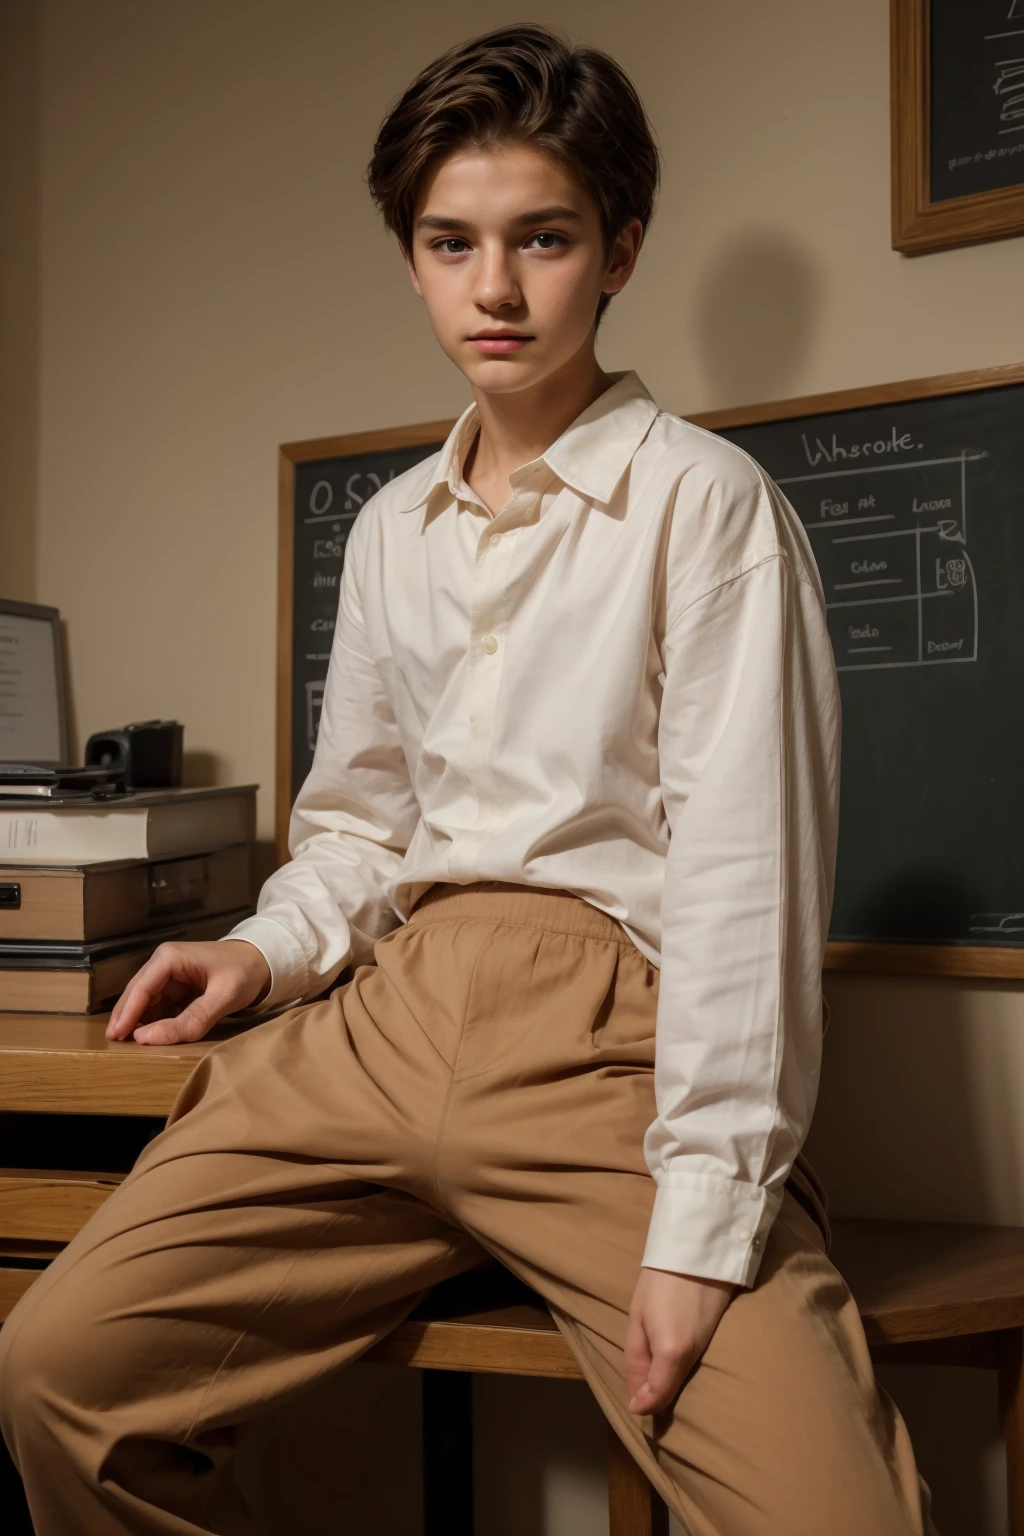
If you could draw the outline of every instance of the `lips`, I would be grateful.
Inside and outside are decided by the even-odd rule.
[[[493,332],[480,332],[468,339],[479,351],[494,355],[500,355],[520,350],[534,340],[531,336],[508,331],[497,331]]]

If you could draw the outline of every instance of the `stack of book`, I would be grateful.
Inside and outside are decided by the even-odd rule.
[[[90,1013],[110,1008],[134,974],[162,941],[218,939],[253,910],[253,850],[256,785],[238,787],[139,791],[103,801],[56,795],[46,800],[0,797],[0,1011]]]

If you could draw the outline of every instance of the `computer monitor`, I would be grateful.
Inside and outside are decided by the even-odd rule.
[[[0,763],[27,763],[47,767],[68,767],[67,716],[58,608],[0,599]]]

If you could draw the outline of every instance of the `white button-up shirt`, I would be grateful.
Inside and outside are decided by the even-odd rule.
[[[832,896],[837,824],[840,705],[821,587],[805,530],[781,492],[744,452],[658,408],[634,373],[625,373],[540,457],[514,472],[508,502],[493,516],[461,476],[479,421],[471,406],[440,452],[389,483],[360,510],[349,537],[314,763],[293,807],[288,861],[263,886],[256,914],[231,932],[260,948],[273,972],[265,1009],[317,995],[348,965],[371,961],[373,943],[405,918],[433,882],[509,881],[570,890],[614,918],[660,971],[655,1074],[656,1113],[643,1149],[657,1188],[644,1265],[750,1285],[790,1167],[808,1129],[817,1091],[822,1023],[821,970]]]

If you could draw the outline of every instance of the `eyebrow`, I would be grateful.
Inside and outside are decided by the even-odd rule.
[[[556,220],[570,220],[581,221],[582,217],[580,213],[564,205],[552,205],[547,207],[517,215],[511,222],[515,227],[525,227],[540,223],[552,222]],[[443,230],[469,230],[472,226],[469,221],[451,217],[427,214],[417,219],[417,228]]]

